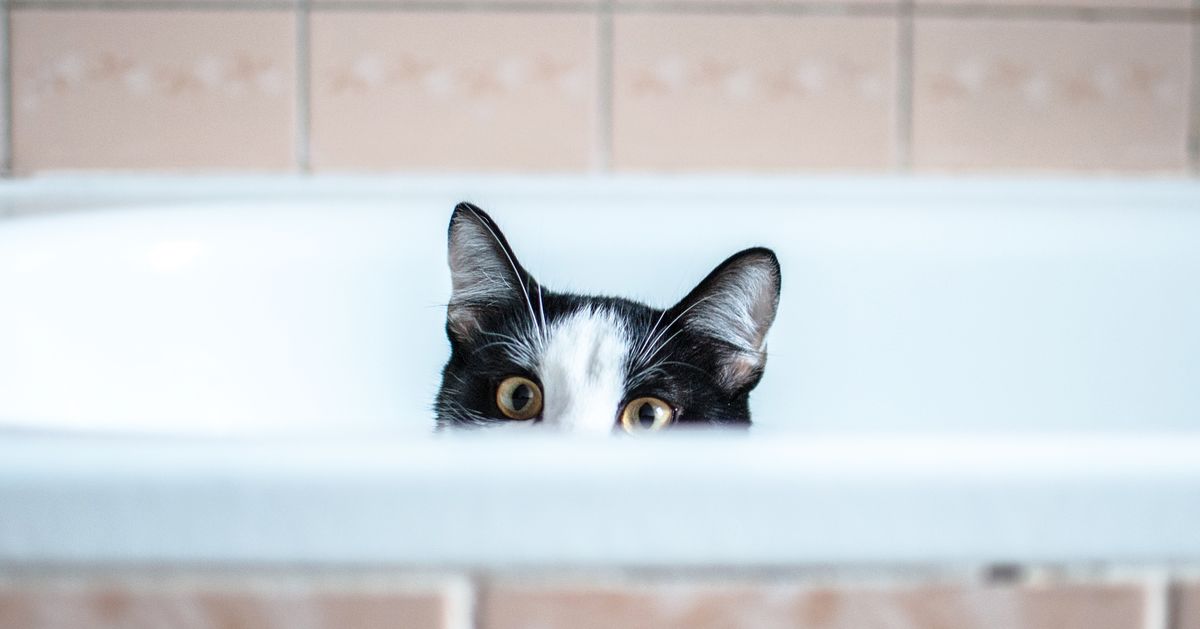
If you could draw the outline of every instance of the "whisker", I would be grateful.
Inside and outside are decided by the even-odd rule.
[[[666,326],[657,335],[652,342],[653,351],[646,353],[640,353],[635,359],[635,364],[639,364],[653,357],[666,343],[658,343],[662,336],[668,331],[685,315],[694,308],[710,298],[708,297],[702,297],[679,314]]]
[[[544,300],[541,283],[537,283],[537,291],[539,303],[538,306],[541,317],[541,336],[544,343],[548,330],[546,323],[544,308]]]
[[[653,351],[646,356],[644,360],[648,361],[653,358],[660,352],[676,337],[684,331],[683,329],[677,331],[661,343],[657,344]]]
[[[666,309],[661,311],[659,316],[647,334],[643,338],[642,342],[639,346],[635,355],[640,355],[641,353],[649,342],[651,337],[654,335],[662,321],[667,311]]]

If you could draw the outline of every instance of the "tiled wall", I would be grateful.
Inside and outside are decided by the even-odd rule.
[[[762,172],[1010,172],[1043,171],[1200,174],[1200,0],[5,0],[2,152],[4,171],[19,174],[75,169],[306,172],[381,171],[619,172],[737,171]]]
[[[1167,582],[1134,578],[1100,581],[1063,580],[1038,583],[956,583],[951,581],[839,584],[785,576],[736,577],[610,576],[513,577],[509,576],[399,578],[389,577],[276,577],[126,578],[121,577],[0,579],[0,629],[624,629],[1195,629],[1200,626],[1200,581]]]

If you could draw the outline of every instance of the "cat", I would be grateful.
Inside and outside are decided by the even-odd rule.
[[[542,427],[583,434],[646,433],[678,426],[750,426],[749,395],[761,378],[766,360],[765,337],[777,313],[781,284],[780,266],[774,252],[765,248],[748,248],[726,259],[677,304],[663,311],[628,299],[559,293],[544,289],[519,262],[497,224],[479,208],[463,202],[454,209],[448,229],[448,259],[453,286],[445,327],[451,350],[435,405],[436,429],[494,427]]]

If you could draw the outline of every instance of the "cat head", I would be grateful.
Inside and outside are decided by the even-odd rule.
[[[766,358],[766,334],[776,314],[780,290],[780,268],[774,252],[763,248],[746,249],[725,260],[677,304],[663,311],[624,298],[587,296],[548,291],[522,266],[496,223],[480,209],[465,202],[456,207],[450,221],[448,255],[453,287],[445,324],[451,350],[435,405],[438,429],[463,427],[544,428],[599,434],[652,431],[674,426],[747,426],[751,422],[747,398],[762,377]]]

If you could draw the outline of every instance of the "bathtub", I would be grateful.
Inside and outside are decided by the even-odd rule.
[[[658,178],[156,179],[71,177],[11,182],[0,195],[0,562],[305,562],[425,565],[767,565],[833,562],[1174,561],[1200,559],[1200,194],[1200,184],[1183,181]],[[432,439],[430,406],[448,349],[442,326],[449,285],[444,235],[450,209],[465,198],[492,212],[526,267],[550,288],[629,296],[663,307],[676,301],[728,254],[759,244],[775,248],[783,268],[782,298],[764,379],[750,399],[756,427],[749,435],[687,435],[639,442],[577,442],[540,434],[523,440]]]

